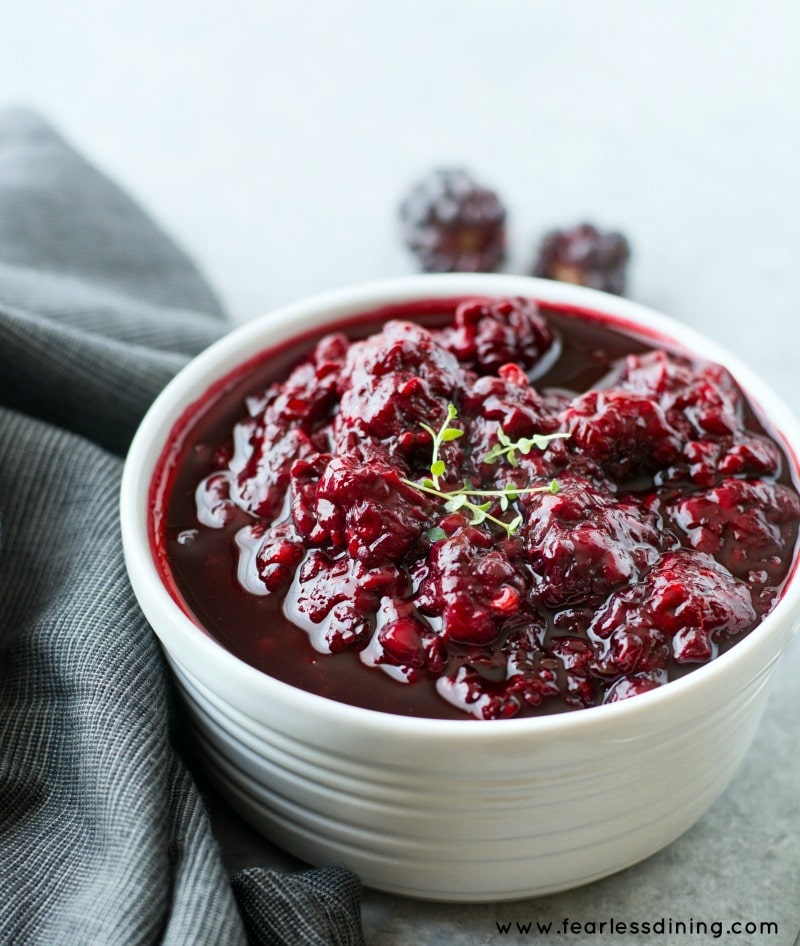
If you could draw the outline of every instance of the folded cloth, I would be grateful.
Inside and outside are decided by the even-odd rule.
[[[362,944],[359,880],[343,869],[314,870],[287,877],[265,869],[250,869],[228,882],[200,795],[170,740],[170,682],[160,650],[133,597],[123,565],[117,510],[122,458],[139,420],[158,391],[189,358],[227,330],[221,307],[191,262],[118,188],[81,158],[43,121],[25,111],[0,112],[0,944],[116,945],[161,943],[179,946],[210,944]]]

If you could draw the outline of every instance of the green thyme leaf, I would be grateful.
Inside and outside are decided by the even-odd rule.
[[[493,463],[501,457],[506,456],[511,466],[517,466],[516,450],[525,455],[529,454],[533,447],[543,450],[547,448],[553,440],[570,438],[570,434],[566,432],[558,432],[551,434],[535,434],[530,438],[522,438],[514,442],[511,441],[501,427],[496,431],[499,444],[491,448],[483,457],[483,462]]]
[[[426,532],[427,538],[432,542],[440,541],[447,538],[446,532],[440,527],[433,527]]]

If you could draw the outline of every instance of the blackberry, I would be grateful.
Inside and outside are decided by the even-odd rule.
[[[626,238],[619,232],[601,232],[593,224],[583,223],[570,229],[550,231],[545,235],[540,244],[538,257],[531,271],[532,275],[560,281],[582,285],[620,295],[624,293],[627,267],[630,256],[630,247]]]
[[[529,566],[537,581],[534,593],[547,607],[558,608],[571,603],[601,604],[617,586],[639,581],[658,559],[662,540],[659,534],[657,517],[634,499],[616,495],[608,490],[599,488],[583,477],[568,472],[559,478],[561,488],[558,494],[537,496],[528,517],[525,532]]]
[[[670,655],[679,663],[704,663],[716,656],[719,640],[737,637],[757,620],[750,589],[711,556],[704,553],[681,549],[664,555],[643,580],[613,593],[596,613],[587,631],[598,655],[591,672],[602,677],[656,672],[666,668]]]
[[[592,389],[573,399],[561,414],[561,428],[571,434],[570,446],[576,451],[603,467],[612,478],[621,479],[643,470],[655,471],[664,470],[681,457],[681,440],[679,432],[672,427],[664,411],[653,397],[622,389],[610,388],[606,389]]]
[[[414,603],[423,614],[441,618],[441,638],[467,644],[489,644],[498,636],[502,622],[515,615],[526,592],[526,574],[517,570],[500,548],[486,548],[487,536],[468,526],[446,540],[436,543],[431,547],[426,566],[418,572],[421,579]]]
[[[506,210],[495,192],[479,184],[464,169],[439,169],[432,172],[413,187],[401,205],[400,212],[406,244],[418,260],[422,269],[429,272],[492,272],[499,268],[505,256],[506,242]]]
[[[468,301],[459,305],[456,311],[454,328],[439,332],[439,337],[444,346],[453,351],[468,368],[491,374],[496,374],[503,365],[514,363],[526,371],[535,367],[542,357],[553,345],[555,337],[533,301],[519,298],[496,301]]]

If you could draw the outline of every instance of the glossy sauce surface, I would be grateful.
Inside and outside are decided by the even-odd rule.
[[[646,390],[685,370],[685,358],[673,347],[660,363],[648,355],[661,341],[625,332],[599,317],[554,309],[490,312],[453,299],[393,307],[329,328],[353,339],[372,335],[391,319],[444,327],[460,312],[459,337],[440,336],[446,354],[432,356],[437,368],[402,364],[428,386],[408,391],[391,416],[360,404],[353,408],[354,460],[336,478],[316,456],[349,437],[331,432],[342,403],[324,392],[317,415],[263,435],[264,391],[289,375],[314,342],[308,337],[265,354],[215,388],[183,421],[164,455],[152,492],[155,552],[173,594],[201,626],[238,657],[280,680],[333,699],[386,712],[453,719],[489,718],[557,712],[633,695],[684,673],[738,641],[772,607],[792,561],[800,509],[788,475],[788,463],[746,400],[725,375],[703,374],[710,386],[694,399]],[[333,522],[300,546],[294,523],[268,568],[242,582],[242,531],[288,520],[284,491],[254,496],[254,477],[216,508],[197,487],[222,473],[224,489],[243,475],[231,432],[240,424],[239,439],[281,438],[299,423],[312,437],[294,459],[310,465],[300,483],[310,483],[312,528]],[[418,517],[412,489],[385,475],[386,486],[360,471],[380,471],[387,456],[399,457],[403,478],[416,482],[429,473],[430,442],[419,436],[420,416],[437,429],[448,401],[455,401],[463,434],[446,453],[450,490],[467,474],[473,487],[495,488],[513,480],[520,488],[557,479],[559,494],[532,495],[513,504],[525,521],[513,535],[452,515],[420,493]],[[321,579],[312,574],[311,558],[326,576],[358,561],[379,582],[373,599],[331,622],[328,598],[320,607]],[[570,436],[511,464],[480,462],[497,438],[498,420],[513,439],[531,436],[534,417],[539,433],[566,432]],[[382,364],[393,345],[413,349],[420,339],[404,336],[356,354],[331,347],[339,389],[363,361]],[[386,489],[391,532],[383,546],[365,537],[363,524],[371,509],[355,492]],[[530,341],[518,354],[533,384],[504,368],[498,381],[497,327],[492,319]],[[674,620],[676,610],[701,607],[699,635]],[[198,504],[219,511],[215,528],[198,521]],[[758,503],[773,510],[764,524],[747,518]],[[759,533],[743,557],[736,535]],[[611,378],[613,395],[590,393]],[[675,604],[676,586],[697,591]],[[672,443],[673,432],[682,426],[691,433]],[[692,359],[691,368],[702,375],[708,364]],[[445,538],[431,541],[428,533],[443,527]],[[623,624],[636,630],[623,639],[617,629]],[[632,406],[642,413],[627,427]],[[400,550],[394,561],[380,549]]]

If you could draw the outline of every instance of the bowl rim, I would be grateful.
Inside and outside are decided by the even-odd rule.
[[[124,558],[138,602],[166,649],[180,663],[169,642],[177,638],[197,650],[198,658],[214,661],[215,673],[236,676],[246,690],[262,690],[265,706],[275,703],[331,724],[377,732],[472,742],[516,740],[521,737],[562,735],[568,732],[591,734],[594,729],[665,709],[713,685],[747,662],[781,632],[782,622],[796,619],[800,611],[800,540],[779,602],[757,627],[722,655],[661,687],[627,700],[561,713],[501,720],[445,719],[399,715],[343,703],[290,685],[249,665],[226,649],[178,606],[161,579],[149,545],[148,500],[154,471],[176,424],[207,389],[261,352],[303,333],[347,317],[417,300],[482,296],[491,297],[524,296],[542,303],[585,309],[617,325],[657,335],[704,358],[724,364],[777,433],[791,465],[795,489],[800,481],[800,425],[784,401],[750,368],[716,342],[687,325],[639,303],[580,286],[531,277],[500,274],[427,274],[366,282],[317,294],[278,308],[232,329],[185,365],[156,397],[137,429],[125,460],[120,491],[120,517]],[[753,676],[764,667],[762,659],[754,665]],[[278,338],[270,339],[270,331],[281,330]]]

